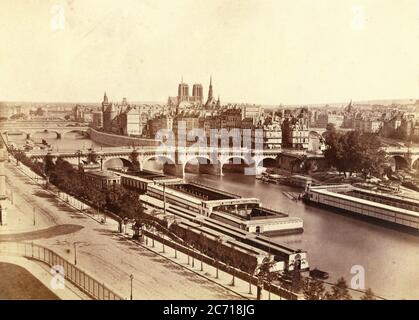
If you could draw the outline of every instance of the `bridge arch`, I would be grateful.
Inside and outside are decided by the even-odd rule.
[[[212,165],[212,166],[216,165],[220,165],[220,162],[217,160],[214,161],[214,159],[207,155],[190,155],[192,156],[187,156],[182,163],[182,170],[183,176],[187,170],[195,172],[197,168],[198,169],[198,173],[201,168],[201,166],[206,165]],[[190,166],[195,165],[195,170],[190,167]]]
[[[417,156],[415,156],[412,160],[412,169],[418,170],[419,172],[419,155]]]
[[[164,163],[175,164],[175,160],[169,155],[161,155],[155,154],[153,155],[147,156],[141,159],[141,158],[138,160],[144,164],[149,161],[151,160],[155,160],[164,164]]]
[[[187,156],[184,162],[185,165],[190,162],[194,160],[197,162],[202,163],[200,162],[205,162],[205,164],[208,162],[212,164],[213,163],[215,162],[213,160],[210,156],[206,155],[190,155],[192,156]],[[217,161],[218,163],[218,160]]]
[[[156,168],[148,168],[151,170],[158,170],[164,172],[164,165],[166,164],[175,165],[175,160],[169,155],[163,155],[153,154],[155,155],[151,155],[143,157],[140,156],[138,160],[140,164],[140,168],[141,170],[146,167],[147,163],[152,162],[150,161],[154,160],[158,167]]]
[[[10,136],[17,135],[28,138],[28,134],[25,130],[19,129],[15,129],[17,130],[6,130],[1,133],[6,136],[6,137],[8,140]]]
[[[267,162],[269,165],[269,167],[273,167],[278,165],[278,158],[277,156],[269,155],[270,156],[266,156],[255,158],[254,160],[255,166],[258,167],[261,165],[263,166],[265,164],[265,160],[269,160],[269,162]]]
[[[410,168],[410,164],[408,160],[404,157],[400,155],[393,155],[388,157],[390,159],[393,161],[394,161],[394,167],[396,171],[399,170],[406,169]]]
[[[246,166],[243,168],[248,167],[254,165],[254,160],[252,159],[249,160],[249,158],[241,155],[230,155],[232,156],[227,156],[219,160],[220,166],[220,175],[223,175],[223,169],[226,164],[230,164],[231,159],[233,161],[232,165],[240,165],[244,164]]]
[[[328,130],[321,131],[321,134],[319,131],[311,130],[309,133],[309,135],[312,135],[318,137],[323,137],[323,136],[327,131]]]
[[[83,135],[87,135],[88,133],[88,131],[87,130],[79,129],[70,129],[72,130],[67,130],[63,131],[60,133],[59,133],[61,138],[68,134],[69,133],[79,133]]]
[[[113,156],[108,158],[103,161],[103,169],[113,168],[130,167],[132,166],[132,162],[126,157]]]
[[[61,137],[61,133],[55,130],[43,129],[45,130],[40,130],[32,131],[26,130],[27,136],[31,138],[34,138],[35,135],[42,133],[44,134],[49,133],[55,133],[57,139],[60,139]]]

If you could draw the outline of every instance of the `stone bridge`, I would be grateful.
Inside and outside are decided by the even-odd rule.
[[[11,134],[16,134],[20,133],[25,134],[27,139],[32,139],[34,134],[39,133],[44,133],[51,132],[55,133],[58,139],[62,138],[63,135],[70,132],[81,132],[85,134],[89,134],[89,126],[75,126],[77,125],[72,126],[54,125],[25,125],[27,126],[21,125],[16,125],[6,124],[1,126],[1,133],[7,136]]]
[[[113,159],[120,159],[127,168],[132,162],[134,149],[138,155],[137,159],[141,170],[143,169],[146,162],[152,160],[157,160],[164,164],[166,171],[171,174],[184,177],[185,173],[186,164],[197,164],[205,170],[205,167],[212,166],[211,172],[223,175],[223,166],[228,163],[244,165],[254,169],[265,159],[272,159],[276,161],[278,156],[281,152],[281,149],[267,150],[250,150],[246,148],[236,148],[191,147],[179,148],[162,146],[137,148],[127,147],[103,147],[99,149],[91,150],[65,150],[53,151],[37,150],[25,152],[27,156],[34,159],[43,159],[48,153],[53,157],[60,157],[67,159],[77,160],[86,159],[93,151],[102,165],[107,161]]]
[[[419,147],[386,147],[382,148],[386,153],[388,157],[393,157],[396,163],[396,169],[408,168],[411,169],[419,167],[419,162],[417,161],[419,158]]]

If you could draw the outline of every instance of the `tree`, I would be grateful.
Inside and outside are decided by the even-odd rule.
[[[344,149],[343,160],[345,162],[346,170],[349,171],[349,176],[352,176],[352,173],[360,171],[361,167],[362,154],[364,146],[361,145],[361,139],[360,141],[361,131],[349,131],[342,137],[343,151]]]
[[[336,131],[336,129],[335,124],[331,123],[328,123],[326,126],[327,133],[328,132]]]
[[[11,120],[24,119],[28,118],[27,117],[26,114],[22,113],[17,113],[19,114],[15,114],[11,116],[10,117]]]
[[[352,298],[349,292],[348,286],[344,278],[342,277],[337,280],[337,281],[332,287],[332,292],[326,294],[326,298],[329,300],[351,300]]]
[[[398,128],[394,130],[394,131],[390,136],[390,138],[396,139],[398,140],[407,141],[409,137],[407,131],[401,126],[398,127]]]
[[[386,154],[381,148],[381,143],[377,135],[369,133],[364,133],[360,138],[360,142],[362,150],[359,162],[360,162],[361,171],[364,177],[364,179],[371,175],[378,176],[382,174],[385,164],[385,158]]]
[[[303,163],[303,168],[304,172],[310,174],[312,172],[317,170],[318,168],[318,167],[315,161],[309,159],[305,159],[305,161]]]
[[[377,134],[369,133],[362,133],[359,131],[351,131],[344,134],[339,133],[331,129],[326,136],[326,149],[324,153],[325,158],[329,165],[334,167],[340,172],[344,173],[349,172],[350,177],[354,172],[362,173],[365,179],[370,175],[381,175],[384,164],[385,154],[383,150],[381,150],[381,143]]]
[[[325,288],[323,284],[323,282],[318,279],[312,278],[306,278],[303,282],[302,289],[305,299],[310,300],[320,300],[324,299],[325,295]]]
[[[373,292],[369,287],[365,292],[363,296],[362,295],[361,300],[376,300],[375,296]]]
[[[45,112],[42,108],[43,107],[38,107],[34,113],[34,115],[39,116],[44,116]]]
[[[48,152],[46,156],[44,158],[44,170],[46,175],[49,175],[55,167],[53,160],[53,156]]]
[[[291,173],[296,172],[294,171],[299,172],[303,165],[306,159],[306,157],[305,155],[301,157],[297,157],[296,159],[292,160],[290,164],[291,166]]]
[[[345,154],[343,143],[343,135],[339,133],[334,130],[327,132],[325,141],[326,145],[326,148],[324,152],[325,159],[329,165],[335,167],[340,173],[346,171],[346,168],[344,160],[344,152]]]
[[[87,163],[97,163],[98,157],[97,153],[93,150],[91,148],[87,156]]]
[[[130,153],[129,158],[132,164],[132,169],[134,170],[138,170],[140,168],[140,164],[138,160],[139,152],[135,149]]]

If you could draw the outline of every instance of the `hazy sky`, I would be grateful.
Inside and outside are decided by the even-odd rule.
[[[101,101],[105,89],[111,100],[118,101],[125,96],[130,101],[166,101],[168,95],[177,95],[177,86],[182,76],[187,84],[202,83],[206,97],[210,73],[213,75],[214,93],[221,96],[221,101],[236,101],[268,104],[313,103],[355,100],[396,98],[419,98],[419,1],[412,0],[173,0],[0,0],[0,101]]]

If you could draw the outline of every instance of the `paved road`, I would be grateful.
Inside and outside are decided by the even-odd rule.
[[[70,234],[80,230],[84,227],[80,225],[70,224],[62,224],[64,225],[59,225],[34,231],[25,232],[8,234],[0,234],[0,241],[29,241],[33,240],[42,239],[52,238],[56,236]]]
[[[133,288],[134,299],[238,299],[238,297],[225,289],[199,277],[191,272],[160,257],[143,248],[119,238],[114,224],[110,225],[103,225],[64,205],[54,197],[48,196],[40,186],[34,183],[12,164],[7,163],[5,171],[7,176],[14,186],[14,197],[16,205],[28,215],[32,216],[32,207],[36,208],[37,220],[42,231],[29,233],[22,237],[32,237],[35,242],[50,248],[71,261],[74,259],[74,243],[76,243],[77,251],[77,265],[99,279],[125,297],[129,297],[130,291],[130,274],[134,275]],[[9,236],[8,240],[16,240]]]

